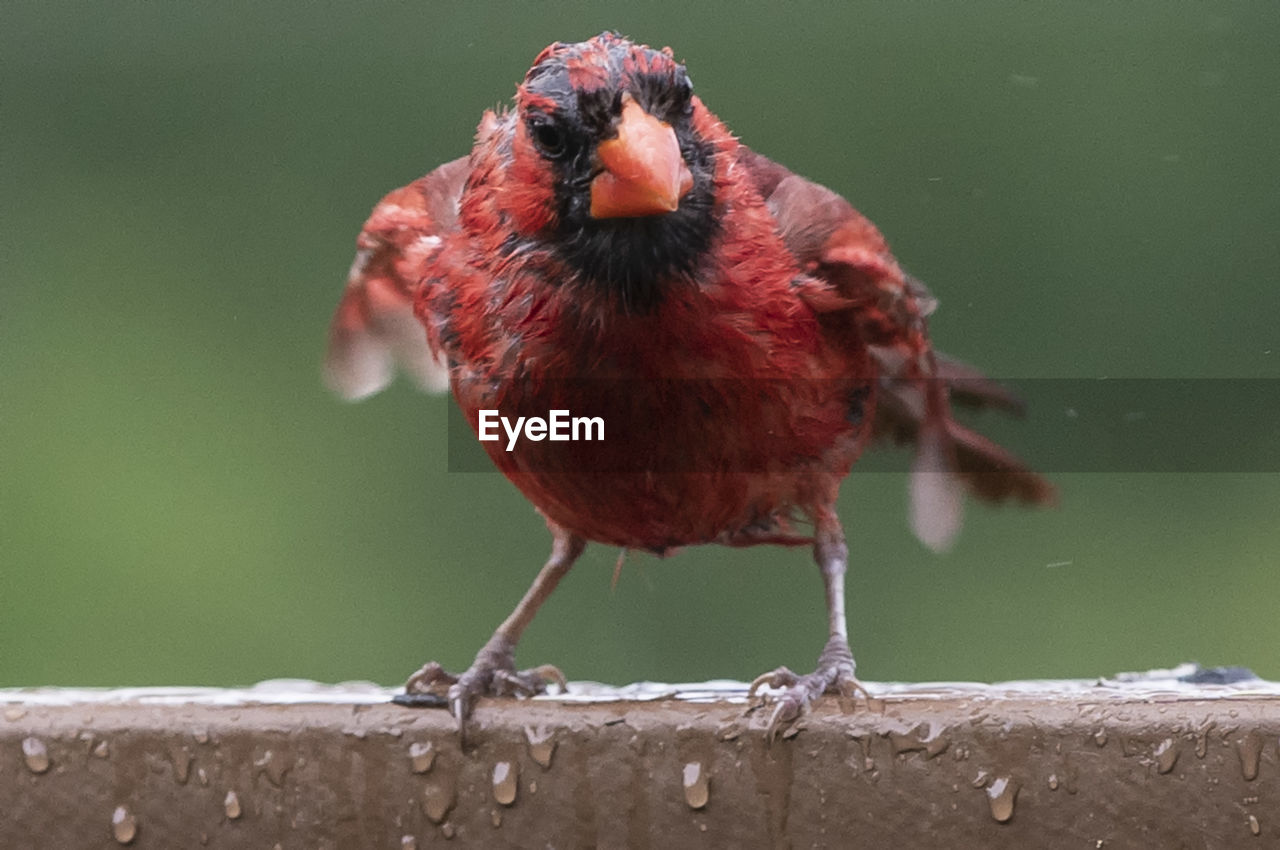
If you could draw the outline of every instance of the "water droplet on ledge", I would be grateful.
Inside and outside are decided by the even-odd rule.
[[[535,727],[527,726],[525,731],[530,757],[545,770],[550,768],[557,743],[554,737],[554,730],[544,726]]]
[[[709,800],[709,776],[702,762],[689,762],[684,765],[682,775],[685,799],[690,808],[697,810],[704,808]]]
[[[1180,751],[1174,738],[1164,738],[1156,747],[1153,753],[1156,759],[1157,770],[1161,774],[1167,774],[1172,771],[1178,759]]]
[[[1251,781],[1257,778],[1263,745],[1263,737],[1256,732],[1249,732],[1238,744],[1238,750],[1243,778],[1247,781]]]
[[[26,737],[21,744],[26,766],[32,773],[41,774],[49,770],[51,762],[46,746],[42,740],[34,737]]]
[[[1002,823],[1007,822],[1012,818],[1017,794],[1019,790],[1019,785],[1008,777],[998,777],[986,788],[991,814],[995,820]]]
[[[423,811],[432,823],[441,824],[456,802],[456,793],[451,782],[435,781],[425,787],[423,791],[422,800]]]
[[[519,767],[518,762],[506,761],[500,761],[494,764],[492,775],[492,791],[494,800],[503,806],[511,806],[515,801],[518,789]]]
[[[415,742],[410,744],[408,750],[412,771],[417,774],[424,774],[430,771],[435,762],[436,752],[433,743],[429,742]]]
[[[112,817],[112,834],[117,843],[124,845],[132,843],[138,834],[138,825],[135,817],[124,805],[115,807]]]

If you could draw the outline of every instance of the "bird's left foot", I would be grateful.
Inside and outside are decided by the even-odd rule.
[[[562,691],[566,688],[565,678],[559,669],[549,664],[521,671],[514,669],[514,646],[496,634],[480,651],[469,669],[461,674],[448,673],[436,661],[426,664],[406,681],[404,694],[393,698],[394,703],[414,707],[448,707],[462,730],[476,701],[480,696],[514,697],[529,697],[545,692],[548,683],[556,683]]]
[[[766,740],[771,741],[787,726],[800,717],[816,699],[825,693],[834,693],[853,698],[860,692],[866,695],[866,690],[854,675],[855,663],[846,638],[834,634],[823,649],[815,671],[806,675],[798,675],[786,667],[781,667],[757,677],[750,686],[748,698],[754,698],[761,687],[783,690],[779,693],[770,695],[754,705],[753,710],[771,700],[774,706],[766,730]]]

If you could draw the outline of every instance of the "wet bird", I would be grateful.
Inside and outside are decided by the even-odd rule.
[[[740,143],[695,94],[686,69],[672,55],[607,32],[581,43],[553,43],[536,57],[509,109],[484,113],[471,154],[443,165],[380,201],[359,236],[357,255],[332,326],[325,372],[333,388],[356,399],[385,387],[397,363],[428,389],[449,388],[474,430],[483,409],[514,415],[563,410],[600,417],[617,437],[598,442],[483,442],[494,462],[544,516],[553,539],[550,557],[520,602],[460,676],[432,661],[408,680],[406,694],[446,703],[462,725],[480,696],[537,694],[563,676],[553,666],[517,670],[514,650],[526,626],[590,541],[662,554],[694,544],[811,546],[825,589],[829,634],[814,671],[801,675],[782,667],[758,677],[751,690],[770,689],[770,735],[792,721],[823,693],[853,694],[859,688],[846,627],[844,582],[849,551],[836,509],[838,487],[866,445],[879,438],[913,445],[909,514],[916,535],[935,550],[947,546],[960,526],[965,491],[989,501],[1050,502],[1054,489],[1015,456],[953,420],[951,402],[1016,410],[1017,400],[974,369],[933,352],[926,322],[936,302],[921,283],[903,272],[877,228],[835,192],[795,174]]]

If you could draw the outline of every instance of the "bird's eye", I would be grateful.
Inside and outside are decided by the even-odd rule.
[[[535,144],[544,155],[552,159],[557,159],[563,156],[567,150],[567,139],[564,129],[551,120],[544,118],[530,122],[530,131]]]

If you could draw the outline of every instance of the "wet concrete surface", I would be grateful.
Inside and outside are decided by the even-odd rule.
[[[392,691],[369,685],[326,686],[286,680],[243,690],[158,688],[105,691],[54,689],[0,691],[0,847],[412,848],[438,846],[502,848],[849,847],[1280,847],[1280,686],[1250,678],[1188,680],[1185,669],[1095,681],[901,685],[868,683],[873,700],[829,698],[771,744],[763,734],[768,711],[747,712],[746,685],[727,681],[675,686],[647,683],[620,689],[581,683],[569,695],[479,703],[463,747],[447,712],[390,705]]]

